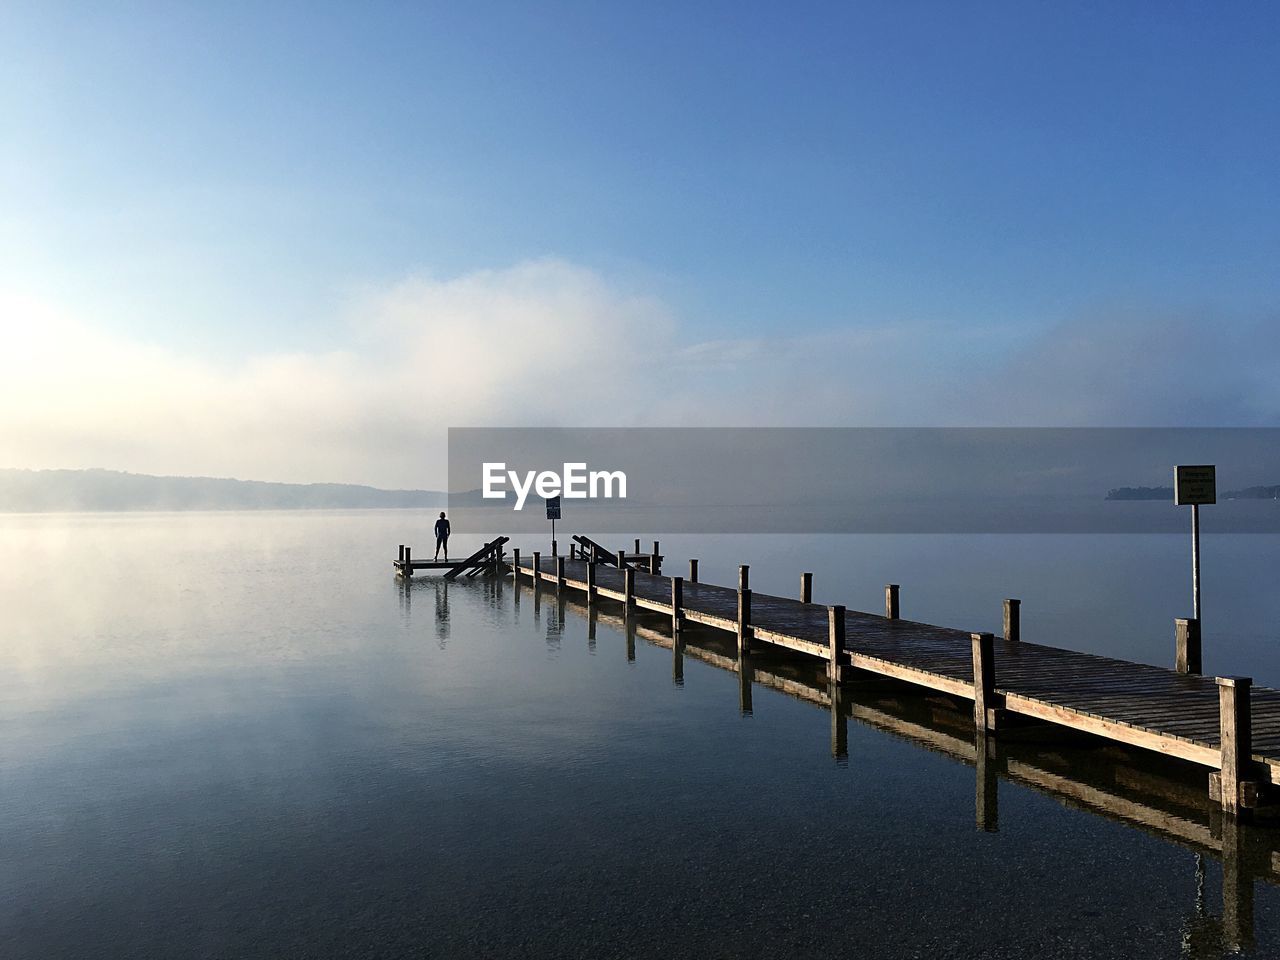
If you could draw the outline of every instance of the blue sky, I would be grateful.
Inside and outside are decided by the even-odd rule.
[[[1113,314],[1260,329],[1280,305],[1280,13],[1266,5],[1096,3],[688,4],[42,4],[0,9],[0,285],[121,340],[234,369],[265,355],[352,349],[374,359],[381,348],[361,342],[368,304],[416,277],[440,281],[552,258],[603,282],[612,297],[653,299],[677,325],[676,348],[717,340],[756,342],[901,329],[925,331],[901,347],[925,378],[961,358],[994,372],[1071,324]]]

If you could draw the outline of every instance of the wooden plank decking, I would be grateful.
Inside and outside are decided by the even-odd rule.
[[[1219,685],[1213,678],[1028,642],[990,637],[994,666],[994,691],[987,704],[1010,714],[1053,723],[1218,770],[1224,766]],[[838,668],[868,671],[974,701],[976,635],[967,631],[844,609],[843,663]],[[724,631],[747,634],[746,642],[764,642],[830,661],[832,608],[795,599],[752,593],[748,631],[739,629],[739,590],[717,585],[682,581],[680,618]],[[1251,704],[1253,768],[1247,778],[1269,784],[1280,783],[1280,690],[1253,687]],[[637,570],[628,571],[597,564],[593,570],[596,596],[622,601],[626,598],[625,574],[632,578],[632,605],[673,617],[673,578]],[[538,582],[563,580],[566,589],[588,592],[588,564],[580,559],[539,557]],[[519,559],[517,575],[532,576],[532,558]]]

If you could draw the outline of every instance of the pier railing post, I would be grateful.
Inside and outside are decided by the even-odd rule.
[[[1194,618],[1177,618],[1175,622],[1176,669],[1179,674],[1200,674],[1202,670],[1202,652],[1199,620]]]
[[[564,556],[556,556],[556,586],[558,591],[563,591],[566,585],[565,564],[566,562]]]
[[[532,576],[535,587],[540,585],[541,580],[540,571],[540,560],[541,554],[539,550],[532,553]]]
[[[749,565],[740,565],[738,575],[738,590],[741,591],[749,589]]]
[[[845,608],[842,604],[827,607],[828,614],[829,663],[828,678],[834,684],[838,684],[841,680],[841,665],[845,658]]]
[[[656,575],[660,574],[661,568],[660,545],[659,540],[654,540],[650,563],[650,570],[651,574]]]
[[[743,657],[749,650],[751,637],[751,591],[747,589],[739,589],[737,596],[737,636],[739,657]]]
[[[619,569],[623,569],[627,566],[626,561],[626,553],[624,549],[619,549],[617,553],[617,560]]]
[[[407,545],[404,549],[404,560],[403,575],[407,578],[412,576],[412,566],[411,547]]]
[[[589,605],[593,604],[596,600],[597,596],[596,589],[596,565],[589,562],[586,566],[587,600]]]
[[[625,608],[628,612],[634,607],[634,569],[630,567],[626,567],[623,571],[624,604]]]
[[[634,538],[634,548],[633,553],[638,556],[641,552],[641,542],[639,538]]]
[[[800,588],[800,598],[803,603],[812,603],[812,583],[813,575],[810,571],[801,573]]]
[[[577,560],[577,549],[576,544],[571,543],[569,550],[569,560]]]
[[[698,559],[689,559],[689,573],[688,580],[692,583],[698,583],[699,568],[699,563]]]
[[[683,578],[674,576],[671,581],[672,627],[673,634],[678,632],[682,629],[683,609]]]
[[[1220,778],[1221,807],[1224,811],[1232,815],[1238,815],[1242,808],[1242,784],[1251,779],[1252,749],[1251,724],[1251,677],[1216,677],[1219,691],[1221,759]]]
[[[400,563],[404,562],[405,545],[400,543],[398,553],[398,559]]]
[[[513,580],[517,581],[521,572],[521,567],[520,563],[521,557],[521,553],[519,548],[513,548]]]
[[[1004,599],[1003,627],[1004,639],[1008,641],[1020,641],[1020,599]]]
[[[993,633],[971,633],[974,683],[974,718],[977,731],[983,734],[990,732],[993,728],[992,720],[993,716],[995,685],[994,640]]]
[[[900,615],[899,594],[900,588],[898,584],[888,584],[885,588],[885,618],[892,620],[898,620]]]

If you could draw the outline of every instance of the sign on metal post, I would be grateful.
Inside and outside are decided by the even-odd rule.
[[[1216,465],[1180,465],[1175,467],[1175,505],[1190,505],[1192,509],[1192,576],[1194,617],[1199,622],[1201,617],[1199,505],[1216,503]],[[1203,637],[1203,624],[1199,623],[1199,629]]]
[[[1175,504],[1180,505],[1216,504],[1216,465],[1182,465],[1175,467]]]
[[[546,515],[552,526],[552,550],[553,554],[557,554],[557,545],[555,533],[555,521],[561,518],[561,496],[557,495],[546,499]]]

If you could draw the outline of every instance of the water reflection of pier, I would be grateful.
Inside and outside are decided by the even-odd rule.
[[[847,763],[850,720],[972,767],[975,772],[975,822],[978,830],[998,831],[1000,781],[1048,795],[1066,806],[1120,822],[1195,853],[1196,898],[1183,926],[1183,957],[1209,957],[1248,948],[1254,941],[1254,884],[1257,879],[1280,886],[1280,831],[1257,827],[1226,815],[1204,793],[1200,773],[1192,766],[1058,728],[1030,728],[1020,740],[1012,730],[1000,742],[974,735],[969,704],[941,693],[931,694],[885,677],[844,685],[831,683],[823,669],[809,661],[766,650],[739,655],[735,641],[718,631],[691,625],[672,635],[669,617],[595,604],[569,599],[569,592],[519,582],[514,595],[517,612],[522,594],[529,592],[539,624],[544,604],[555,611],[547,630],[559,640],[570,613],[586,622],[587,641],[594,649],[598,624],[603,623],[623,635],[626,659],[634,661],[637,640],[672,651],[672,682],[682,684],[688,658],[737,674],[738,708],[746,716],[752,712],[754,687],[770,688],[828,711],[830,718],[830,750],[837,763]],[[1222,915],[1211,915],[1203,902],[1203,860],[1218,859],[1222,867]]]

